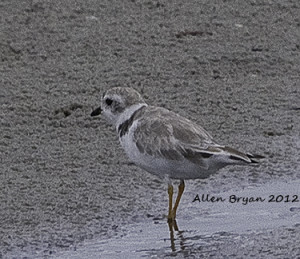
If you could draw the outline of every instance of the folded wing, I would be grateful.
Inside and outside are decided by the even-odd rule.
[[[140,152],[155,157],[163,157],[170,160],[179,160],[186,159],[199,166],[207,169],[209,165],[209,160],[225,165],[230,164],[257,163],[255,162],[262,157],[244,153],[229,147],[216,144],[213,140],[209,133],[200,126],[181,116],[163,108],[149,106],[145,111],[143,115],[138,118],[139,122],[134,134],[134,140]],[[142,118],[148,118],[146,120]]]

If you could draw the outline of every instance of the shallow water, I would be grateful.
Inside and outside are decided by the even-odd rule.
[[[55,255],[55,258],[117,258],[120,256],[123,258],[131,258],[156,257],[161,258],[167,256],[179,256],[195,254],[201,255],[201,247],[205,248],[205,255],[214,254],[214,249],[207,251],[208,246],[212,248],[221,242],[232,242],[243,239],[250,242],[261,233],[265,233],[269,229],[279,229],[283,227],[291,229],[300,225],[300,191],[299,193],[300,180],[288,182],[280,183],[265,184],[258,187],[249,187],[237,192],[227,192],[219,193],[214,197],[221,197],[223,202],[196,201],[185,206],[183,211],[179,213],[177,224],[178,230],[173,229],[167,224],[166,220],[149,220],[145,222],[123,226],[124,235],[113,238],[101,240],[93,240],[85,243],[74,251],[70,251]],[[232,197],[243,197],[244,201],[237,202],[237,199]],[[300,242],[294,244],[296,248],[300,243]],[[242,246],[239,253],[243,254]],[[266,233],[264,238],[269,238]],[[211,192],[210,197],[215,196]],[[248,197],[248,203],[245,202]]]

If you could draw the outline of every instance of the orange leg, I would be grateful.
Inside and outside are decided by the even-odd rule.
[[[172,208],[172,201],[173,191],[173,187],[170,183],[168,187],[169,201],[169,209],[168,220],[169,222],[174,221],[175,221],[177,209],[180,202],[180,200],[184,191],[185,185],[183,180],[182,179],[178,187],[178,192],[177,196],[173,209]]]
[[[173,188],[172,184],[169,184],[168,187],[169,203],[169,210],[168,217],[168,221],[171,221],[172,219],[172,202],[173,192]]]
[[[176,216],[177,209],[183,193],[185,188],[185,185],[183,180],[181,180],[179,185],[178,188],[178,193],[175,203],[174,207],[172,211],[173,220],[175,220]]]

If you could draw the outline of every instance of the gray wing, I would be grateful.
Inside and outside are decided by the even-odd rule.
[[[203,159],[210,157],[212,152],[210,148],[216,145],[213,141],[211,136],[202,127],[183,117],[163,108],[147,106],[147,108],[139,119],[138,125],[134,133],[134,139],[140,152],[156,157],[164,157],[173,160],[188,159],[192,162],[204,167],[207,167]]]

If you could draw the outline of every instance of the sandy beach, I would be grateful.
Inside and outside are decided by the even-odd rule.
[[[299,190],[300,170],[300,17],[300,3],[296,0],[272,1],[146,1],[142,0],[122,1],[71,1],[27,1],[5,0],[0,2],[0,81],[0,207],[0,258],[121,258],[174,258],[223,257],[238,258],[300,258],[300,194]],[[103,92],[113,86],[131,86],[140,92],[149,104],[165,107],[199,123],[219,142],[248,152],[261,154],[267,158],[257,167],[234,166],[225,168],[209,179],[188,181],[177,215],[179,231],[171,234],[163,215],[167,213],[167,187],[163,181],[131,164],[119,144],[115,130],[100,117],[92,118],[89,113],[99,105]],[[267,201],[247,204],[192,202],[197,194],[220,196],[226,199],[234,194],[244,197],[264,197]],[[270,195],[288,197],[286,202],[267,202]]]

